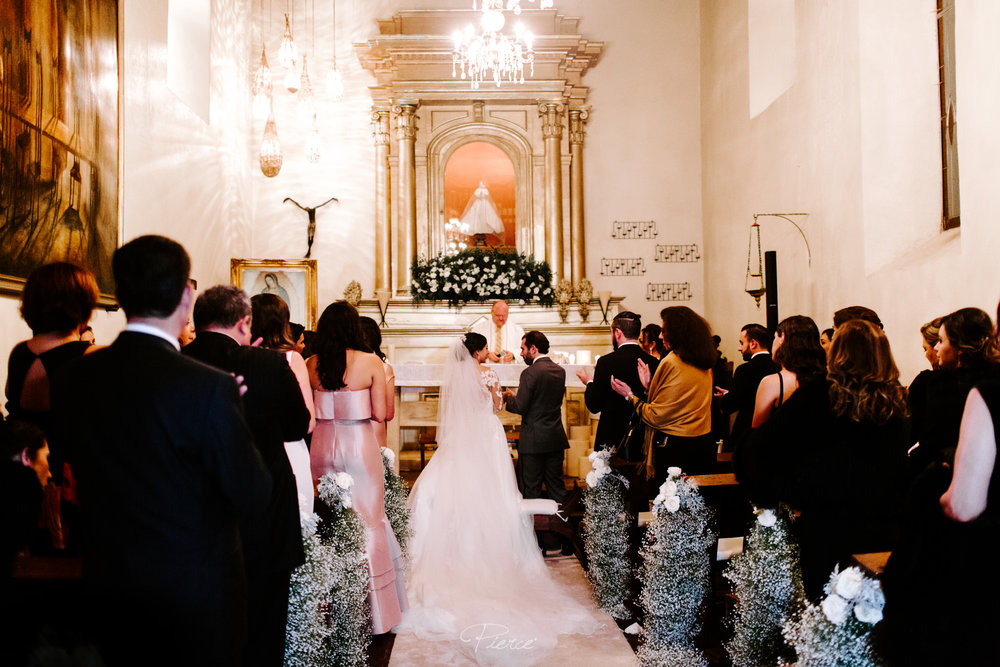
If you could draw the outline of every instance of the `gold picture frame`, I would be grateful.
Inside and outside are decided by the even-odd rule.
[[[315,328],[317,317],[317,264],[315,259],[284,260],[280,259],[253,259],[231,258],[231,280],[232,284],[243,289],[251,296],[262,293],[272,293],[282,297],[289,307],[292,322],[300,323],[310,330]]]

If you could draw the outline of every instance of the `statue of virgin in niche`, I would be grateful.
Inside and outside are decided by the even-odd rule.
[[[470,236],[494,234],[504,235],[504,224],[497,211],[496,207],[484,182],[481,181],[470,200],[461,218],[463,232]]]

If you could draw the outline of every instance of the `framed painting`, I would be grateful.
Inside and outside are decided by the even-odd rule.
[[[314,329],[317,317],[317,279],[316,260],[312,259],[286,260],[274,259],[244,259],[232,258],[231,263],[231,283],[244,290],[251,296],[263,293],[277,294],[289,305],[291,321],[302,324],[308,329]]]
[[[120,242],[119,171],[118,0],[81,0],[74,2],[52,2],[48,0],[3,0],[0,4],[0,293],[18,295],[28,274],[41,263],[70,260],[94,271],[103,296],[114,293],[110,258]],[[104,296],[101,303],[113,304],[113,297]]]

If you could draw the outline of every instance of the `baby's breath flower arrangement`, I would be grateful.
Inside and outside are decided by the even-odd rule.
[[[547,263],[522,254],[500,253],[475,248],[452,255],[444,254],[431,258],[419,258],[412,268],[411,292],[415,302],[434,300],[446,301],[453,306],[468,302],[482,302],[496,299],[519,300],[550,306],[553,302],[553,295],[551,270]]]
[[[359,667],[367,664],[367,651],[370,638],[370,612],[368,606],[368,575],[365,557],[366,528],[360,516],[354,511],[352,493],[353,479],[348,473],[341,472],[335,474],[327,473],[320,479],[318,495],[330,510],[330,519],[320,524],[319,532],[321,544],[329,549],[333,579],[330,591],[329,623],[330,631],[326,639],[326,655],[323,663]]]
[[[798,549],[789,536],[788,520],[769,508],[756,511],[756,519],[746,539],[742,553],[732,558],[724,573],[725,577],[732,582],[735,594],[738,599],[732,637],[725,646],[734,667],[791,663],[793,655],[782,636],[782,628],[785,622],[799,613],[804,605],[804,596],[799,565]]]
[[[309,667],[324,664],[326,648],[325,644],[330,631],[325,612],[331,604],[331,594],[335,578],[333,570],[333,549],[322,544],[317,533],[318,515],[312,514],[302,519],[302,535],[306,561],[292,572],[290,582],[284,665],[288,667]]]
[[[398,543],[405,557],[407,553],[407,545],[412,533],[409,522],[410,517],[407,505],[408,491],[405,484],[401,478],[394,470],[393,466],[395,455],[391,449],[384,447],[381,449],[384,471],[384,502],[386,514]]]
[[[681,469],[672,466],[654,501],[654,519],[648,526],[641,553],[642,563],[640,575],[642,587],[640,598],[644,624],[638,656],[642,665],[673,666],[707,665],[707,659],[694,647],[694,639],[700,629],[699,617],[703,602],[710,590],[710,551],[717,538],[709,525],[710,513],[693,480],[683,478]]]
[[[798,667],[872,667],[881,663],[869,642],[873,626],[881,620],[885,599],[879,582],[863,574],[858,567],[850,567],[841,572],[836,568],[824,589],[826,596],[819,606],[808,604],[800,617],[785,624],[784,631],[785,638],[796,650]]]
[[[588,486],[584,496],[585,512],[583,538],[588,561],[588,572],[599,607],[616,619],[624,619],[630,617],[627,607],[630,573],[628,561],[628,517],[625,506],[624,488],[628,485],[623,478],[611,471],[609,464],[610,451],[593,452],[589,457],[594,466],[586,478]]]

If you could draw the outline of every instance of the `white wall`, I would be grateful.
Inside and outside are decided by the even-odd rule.
[[[858,303],[874,308],[883,320],[905,383],[924,367],[918,328],[923,322],[969,304],[995,312],[1000,270],[994,256],[1000,236],[994,217],[997,210],[995,109],[997,105],[996,43],[986,26],[996,24],[999,8],[987,0],[959,0],[957,10],[957,66],[962,228],[941,234],[940,136],[938,126],[937,54],[934,0],[796,2],[797,79],[791,88],[752,121],[748,116],[747,27],[745,8],[738,3],[705,3],[702,16],[702,89],[704,225],[708,258],[708,314],[732,358],[740,325],[765,318],[742,291],[747,257],[747,232],[755,212],[808,211],[804,227],[812,250],[812,267],[807,266],[803,242],[791,226],[778,219],[762,219],[762,249],[778,251],[780,316],[802,313],[812,316],[821,327],[831,326],[833,310]]]

